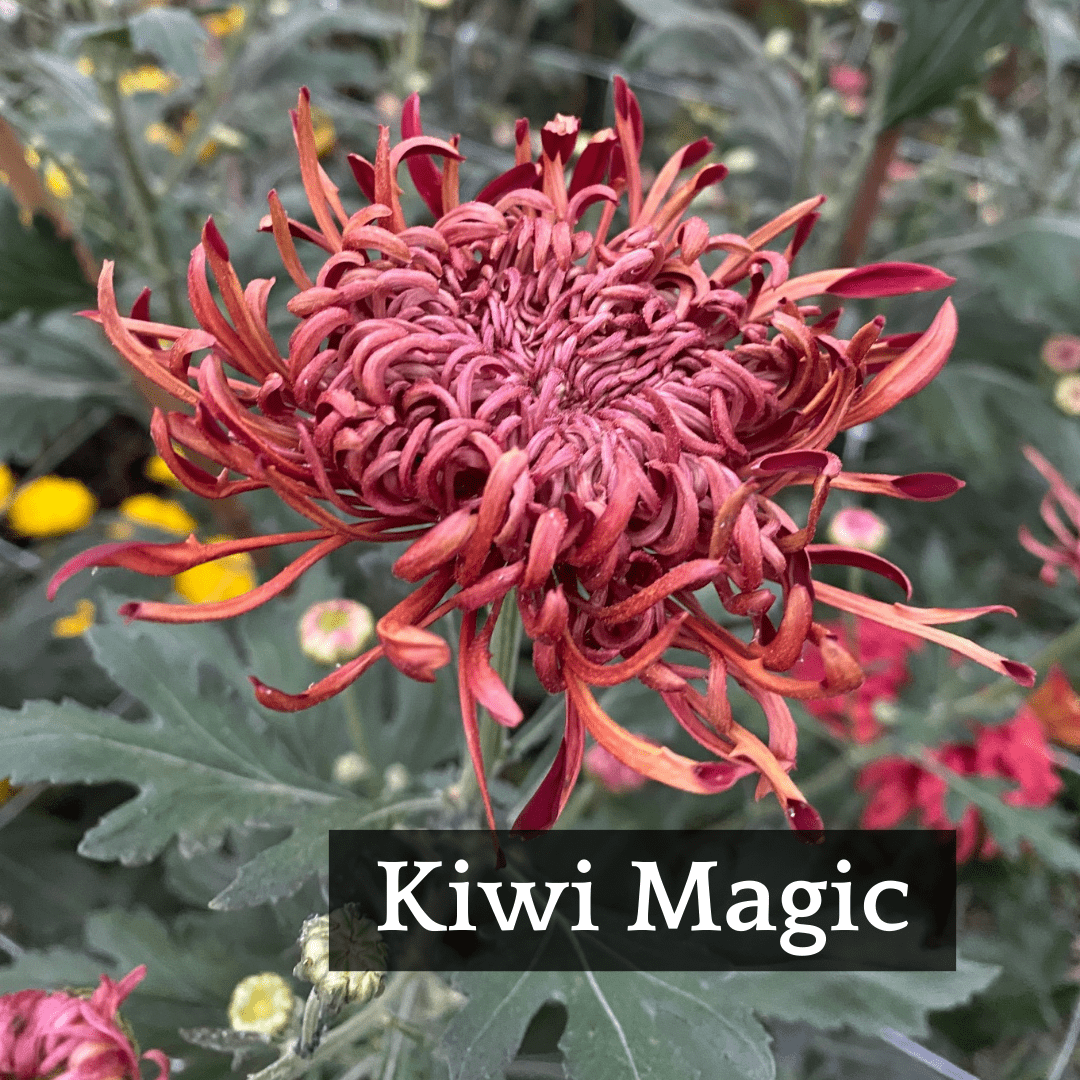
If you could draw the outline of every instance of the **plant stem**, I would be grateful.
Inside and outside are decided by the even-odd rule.
[[[1075,1050],[1078,1038],[1080,1038],[1080,996],[1078,994],[1065,1037],[1052,1067],[1047,1075],[1047,1080],[1059,1080],[1069,1064]]]
[[[522,624],[516,601],[516,592],[510,592],[504,600],[491,640],[492,667],[512,696],[515,684],[522,631]],[[505,747],[504,728],[493,719],[485,708],[477,707],[479,739],[485,770],[494,773],[501,762]],[[459,783],[461,804],[467,805],[477,797],[481,788],[470,758],[466,757]]]
[[[145,176],[133,143],[126,113],[119,89],[116,72],[112,72],[101,83],[102,94],[111,116],[113,130],[121,162],[134,197],[132,207],[143,248],[151,255],[153,264],[162,283],[170,320],[177,325],[183,325],[183,310],[180,298],[179,282],[172,263],[167,237],[158,214],[159,203]]]
[[[396,1075],[400,1056],[405,1037],[405,1031],[398,1025],[390,1036],[388,1049],[382,1074],[382,1080],[393,1080]],[[412,1012],[420,985],[418,980],[413,980],[403,993],[401,1005],[397,1019],[404,1022],[408,1022]]]
[[[312,1070],[314,1066],[329,1060],[337,1053],[371,1035],[388,1024],[392,1018],[390,1006],[403,995],[407,988],[421,977],[421,973],[407,973],[397,972],[390,977],[383,995],[365,1006],[358,1012],[326,1033],[311,1055],[303,1058],[291,1047],[275,1062],[258,1072],[247,1075],[249,1080],[293,1080]]]
[[[445,804],[443,797],[439,795],[421,797],[403,801],[373,810],[362,816],[353,827],[358,828],[364,827],[382,818],[396,815],[428,810],[437,810],[442,808]]]
[[[815,155],[819,99],[821,88],[821,65],[825,31],[825,20],[822,13],[814,8],[809,14],[807,49],[808,78],[804,130],[794,187],[796,198],[804,198],[811,190],[811,176]]]

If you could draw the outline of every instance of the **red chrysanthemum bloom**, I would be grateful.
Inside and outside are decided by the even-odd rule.
[[[393,572],[420,587],[377,622],[378,645],[296,695],[255,683],[258,699],[271,708],[296,711],[331,697],[384,656],[408,676],[427,681],[452,658],[447,642],[427,628],[450,610],[460,610],[459,691],[466,739],[491,820],[477,730],[477,704],[511,728],[523,714],[490,665],[489,643],[502,603],[516,601],[543,686],[566,695],[566,733],[552,768],[515,824],[544,829],[557,818],[580,771],[586,733],[639,773],[682,790],[709,795],[757,772],[795,825],[820,826],[788,774],[795,761],[796,729],[784,698],[827,698],[860,685],[863,672],[834,634],[813,619],[814,599],[938,642],[1024,683],[1032,672],[934,626],[1001,609],[921,610],[862,598],[811,580],[813,563],[856,565],[907,585],[903,572],[871,553],[811,543],[830,486],[909,499],[942,499],[960,486],[951,476],[846,474],[827,447],[843,429],[871,420],[926,385],[944,364],[956,333],[955,309],[946,301],[927,332],[883,339],[878,317],[844,341],[834,334],[841,312],[805,304],[807,298],[893,295],[941,288],[953,280],[928,266],[885,264],[789,277],[789,265],[817,219],[822,197],[806,200],[748,236],[712,235],[703,219],[685,216],[698,192],[724,177],[723,165],[699,164],[712,147],[703,139],[678,151],[643,191],[641,110],[623,80],[615,81],[616,128],[593,135],[570,171],[580,122],[562,115],[542,127],[540,161],[532,160],[527,120],[517,123],[517,163],[468,202],[459,201],[457,144],[423,136],[416,96],[405,103],[400,144],[382,127],[375,162],[348,158],[368,206],[349,214],[317,159],[306,90],[293,117],[302,178],[317,228],[289,219],[273,191],[266,220],[297,291],[288,306],[299,321],[282,358],[266,326],[267,279],[240,285],[217,227],[209,220],[189,266],[189,294],[200,330],[152,322],[145,292],[128,319],[118,312],[108,263],[99,282],[99,318],[111,342],[137,370],[195,411],[154,415],[151,430],[160,454],[187,488],[211,498],[267,486],[317,526],[311,531],[207,544],[112,544],[89,551],[63,568],[50,589],[84,566],[121,566],[163,576],[233,552],[304,541],[313,546],[276,577],[234,600],[206,605],[129,604],[128,617],[175,622],[228,618],[276,596],[316,561],[351,541],[412,541]],[[634,679],[652,687],[713,760],[694,761],[621,728],[600,709],[592,690]],[[725,691],[729,678],[744,686],[768,717],[768,745],[733,719]],[[406,226],[395,180],[403,161],[435,220],[433,226]],[[745,638],[709,619],[693,592],[711,583],[729,613],[747,620]],[[813,485],[809,518],[799,525],[774,500],[783,487]],[[808,640],[823,654],[824,679],[787,677]],[[315,243],[328,257],[313,282],[298,259],[294,239]],[[176,452],[179,445],[221,465],[216,478]],[[207,263],[217,282],[224,313],[210,291]],[[791,229],[786,249],[766,246]]]
[[[1058,543],[1050,545],[1038,541],[1025,525],[1019,528],[1019,541],[1025,549],[1042,560],[1044,564],[1040,572],[1040,578],[1049,585],[1057,584],[1060,569],[1064,568],[1080,581],[1080,497],[1055,468],[1034,447],[1026,446],[1022,452],[1048,483],[1049,488],[1040,505],[1041,517]],[[1062,519],[1061,512],[1068,518],[1068,525]]]
[[[89,997],[32,989],[0,997],[0,1080],[140,1080],[139,1057],[117,1020],[118,1008],[147,972],[141,965],[117,983],[102,974],[100,985]],[[158,1065],[158,1080],[168,1080],[169,1060],[161,1050],[151,1050],[140,1055]]]
[[[1006,779],[1017,782],[1017,787],[1003,794],[1002,799],[1008,805],[1020,807],[1042,807],[1050,804],[1063,785],[1055,770],[1040,720],[1024,705],[1012,720],[999,726],[976,726],[973,744],[946,744],[933,751],[934,760],[959,775]],[[991,858],[1001,850],[988,832],[978,809],[968,805],[959,823],[952,823],[945,810],[948,781],[913,762],[896,756],[879,760],[864,768],[857,779],[857,789],[871,792],[861,820],[863,829],[892,828],[913,812],[924,827],[931,829],[957,829],[957,862],[964,862],[976,854],[981,858]]]
[[[856,659],[864,673],[864,680],[858,688],[844,695],[805,701],[804,707],[838,734],[846,736],[858,743],[866,743],[881,735],[882,726],[874,714],[874,704],[879,701],[891,703],[897,700],[900,690],[908,676],[907,660],[910,653],[921,648],[924,644],[921,639],[890,626],[860,618],[855,621],[855,642],[851,641],[848,628],[841,624],[825,624],[842,641]],[[803,678],[821,679],[825,675],[820,655],[816,650],[808,654],[796,672]]]

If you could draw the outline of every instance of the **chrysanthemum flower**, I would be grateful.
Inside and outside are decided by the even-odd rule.
[[[1033,712],[1024,705],[1011,721],[992,727],[979,725],[974,731],[972,744],[949,743],[935,750],[932,757],[944,767],[960,775],[1007,779],[1018,785],[1001,796],[1004,803],[1019,807],[1044,807],[1052,801],[1063,785],[1055,769],[1041,724]],[[863,829],[892,828],[913,813],[924,827],[932,829],[957,829],[957,862],[964,862],[976,854],[981,858],[992,858],[1000,850],[975,806],[967,806],[958,824],[951,821],[946,811],[948,781],[918,764],[895,756],[874,761],[861,772],[856,787],[871,793],[861,821]]]
[[[139,966],[118,983],[103,975],[99,987],[87,998],[63,992],[51,993],[36,988],[0,997],[0,1076],[7,1080],[140,1080],[139,1057],[117,1019],[119,1006],[146,974],[146,966]],[[169,1076],[169,1060],[161,1050],[149,1050],[140,1056],[158,1065],[158,1080]]]
[[[875,553],[882,550],[889,538],[889,527],[878,515],[866,509],[854,507],[849,507],[841,510],[831,518],[828,529],[828,538],[834,543]]]
[[[315,524],[312,530],[215,544],[111,544],[86,552],[59,572],[50,590],[86,566],[121,566],[165,576],[225,554],[295,542],[312,545],[285,570],[234,601],[196,606],[133,602],[122,609],[127,617],[176,622],[229,618],[280,594],[312,564],[352,541],[410,541],[393,572],[419,587],[377,622],[378,644],[298,694],[255,683],[258,700],[275,709],[298,710],[328,699],[384,656],[408,676],[430,682],[452,651],[429,627],[452,609],[461,613],[457,679],[466,740],[492,823],[477,727],[478,703],[509,728],[522,722],[522,712],[489,663],[491,634],[504,603],[517,604],[541,684],[566,698],[565,734],[553,766],[515,824],[522,829],[546,828],[559,816],[581,769],[586,733],[642,775],[686,791],[710,795],[756,772],[797,827],[821,826],[792,780],[797,732],[785,699],[830,697],[860,685],[864,673],[835,635],[814,618],[816,601],[938,642],[1029,685],[1032,671],[937,627],[1000,609],[924,610],[867,599],[812,579],[814,564],[856,565],[907,587],[904,573],[873,553],[812,542],[830,486],[909,499],[940,500],[961,486],[951,476],[844,473],[828,447],[839,432],[873,419],[926,385],[943,366],[956,335],[955,309],[946,300],[926,333],[883,338],[880,316],[845,341],[834,334],[841,314],[806,303],[814,296],[869,297],[939,289],[953,279],[921,264],[882,264],[789,277],[790,264],[818,218],[822,197],[807,199],[747,236],[718,234],[688,212],[696,196],[725,175],[704,138],[678,151],[643,189],[641,112],[625,82],[615,81],[615,127],[593,135],[570,170],[580,122],[561,114],[542,127],[540,160],[533,160],[528,121],[518,121],[516,165],[467,201],[460,200],[457,144],[423,135],[416,95],[404,103],[399,144],[381,127],[375,162],[348,157],[367,206],[350,214],[318,161],[306,89],[293,119],[301,173],[316,228],[290,218],[273,191],[263,229],[271,231],[297,291],[288,306],[299,322],[282,357],[266,325],[267,279],[241,285],[212,219],[190,261],[189,293],[199,330],[154,322],[145,292],[128,318],[118,312],[109,263],[102,269],[97,319],[131,365],[194,412],[154,415],[151,429],[160,455],[188,488],[212,499],[267,486]],[[710,758],[696,761],[625,730],[604,713],[592,691],[635,679],[654,689]],[[768,718],[768,745],[733,717],[725,690],[730,679],[743,686]],[[396,182],[403,162],[435,222],[407,226]],[[744,636],[710,618],[693,594],[711,584],[730,615],[744,620]],[[809,516],[798,524],[775,500],[788,485],[812,485]],[[824,677],[804,680],[787,674],[806,648],[821,652]],[[327,258],[313,282],[296,254],[297,239],[321,247]],[[177,446],[221,465],[217,478],[178,453]],[[215,277],[224,311],[212,295],[207,270]]]
[[[1042,560],[1044,564],[1040,572],[1040,578],[1049,585],[1056,584],[1060,568],[1064,568],[1080,581],[1080,496],[1068,484],[1058,471],[1033,447],[1023,447],[1024,455],[1048,483],[1049,489],[1040,506],[1041,517],[1053,535],[1057,544],[1046,544],[1036,539],[1026,525],[1019,528],[1019,541],[1025,549]],[[1068,520],[1068,524],[1062,520],[1062,512]]]

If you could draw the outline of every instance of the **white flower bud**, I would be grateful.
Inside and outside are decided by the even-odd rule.
[[[386,971],[386,947],[372,920],[359,916],[352,904],[327,915],[310,917],[303,924],[299,939],[301,958],[293,971],[296,976],[312,984],[326,1010],[331,1013],[346,1003],[363,1003],[382,993]]]

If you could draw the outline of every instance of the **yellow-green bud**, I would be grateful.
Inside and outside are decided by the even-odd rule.
[[[372,920],[360,916],[352,904],[327,915],[312,916],[303,923],[299,939],[301,958],[293,971],[296,976],[312,984],[325,1009],[331,1012],[348,1003],[363,1003],[377,996],[384,989],[387,949]],[[333,940],[333,967],[340,970],[331,970],[331,936]]]
[[[277,973],[264,972],[246,977],[237,984],[232,993],[228,1009],[228,1015],[231,1027],[236,1031],[253,1032],[270,1036],[277,1035],[287,1027],[294,1013],[295,999],[289,983]]]

